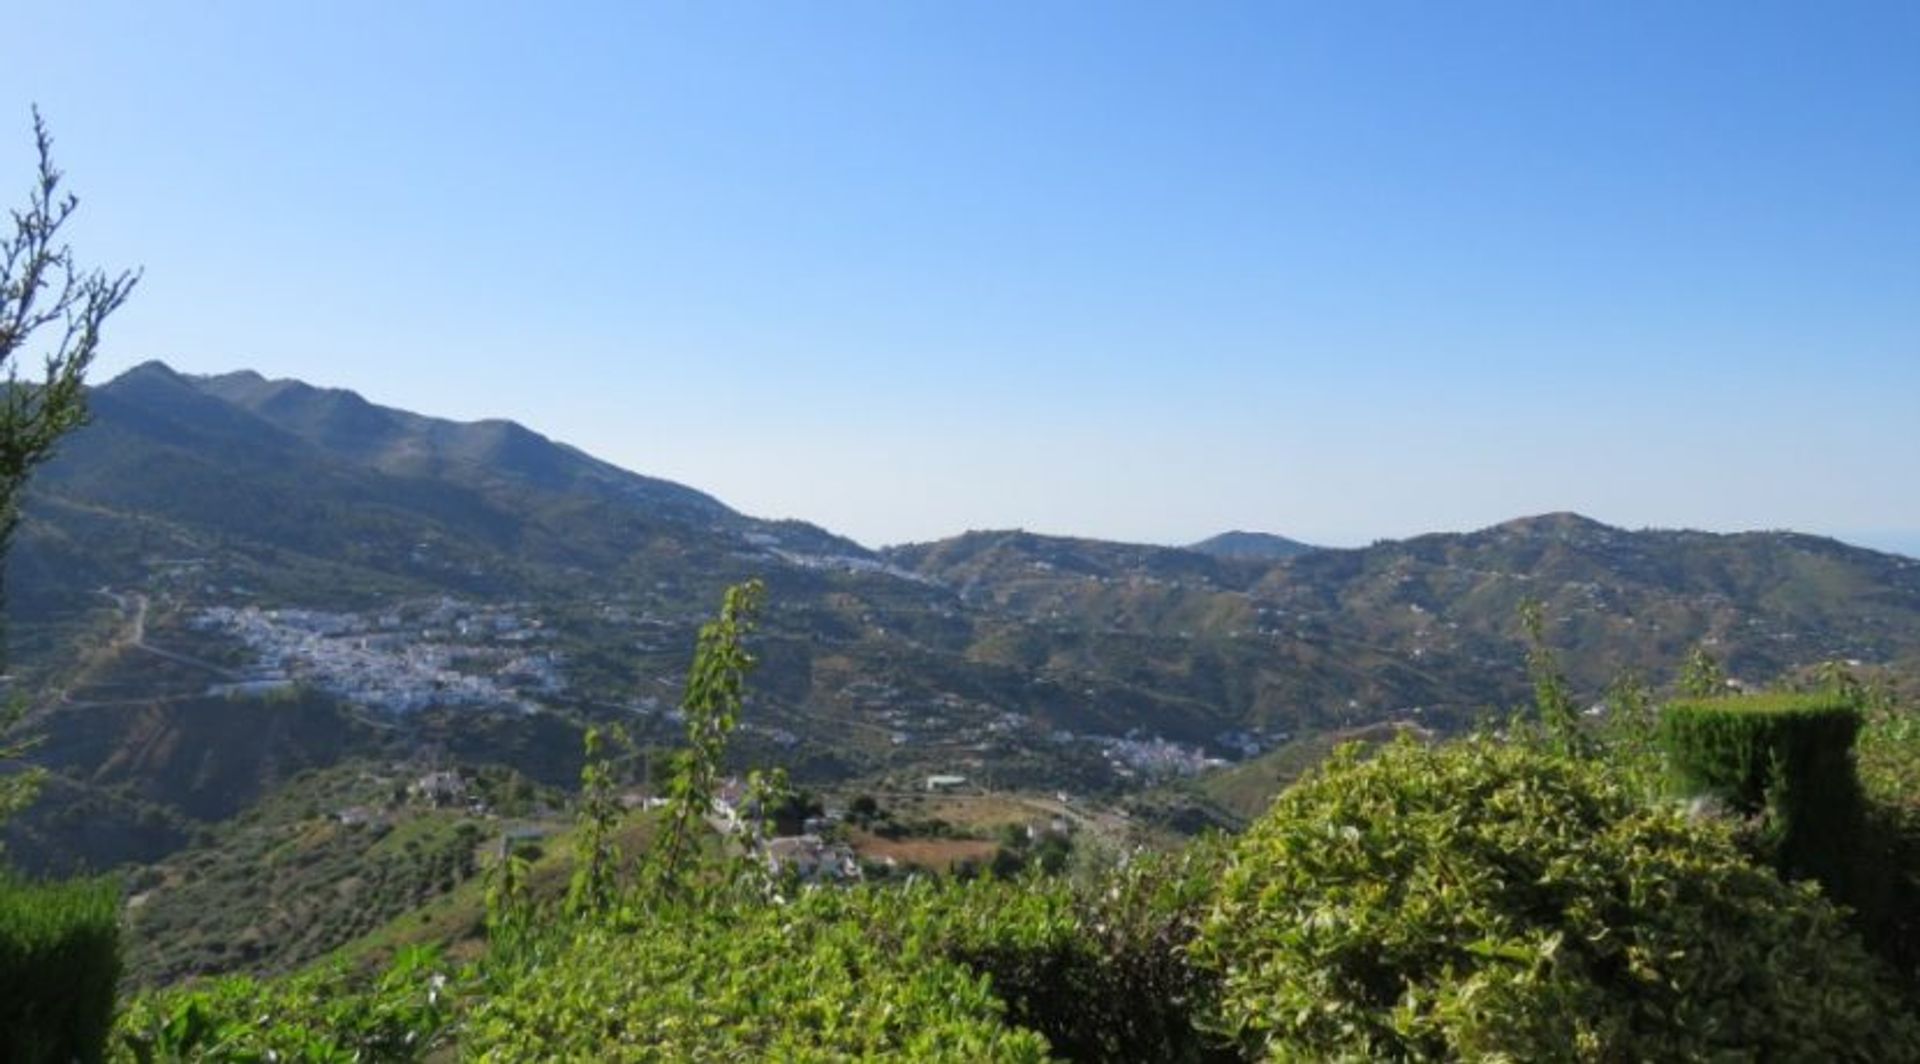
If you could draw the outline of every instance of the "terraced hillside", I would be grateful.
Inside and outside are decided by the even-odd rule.
[[[1627,532],[1564,513],[1351,550],[1278,550],[1273,540],[1235,536],[1186,549],[992,531],[875,551],[803,522],[757,520],[691,488],[626,472],[509,422],[458,424],[376,406],[351,393],[244,373],[197,379],[151,362],[94,391],[95,419],[38,478],[8,574],[17,680],[47,741],[36,755],[58,775],[47,801],[9,828],[17,860],[48,869],[154,859],[267,797],[297,773],[358,758],[442,757],[509,768],[550,786],[572,783],[585,724],[617,717],[653,747],[674,741],[676,701],[697,626],[724,584],[760,576],[770,598],[737,763],[787,765],[801,781],[913,786],[927,774],[956,773],[1000,787],[1117,796],[1322,732],[1400,720],[1444,732],[1521,701],[1526,692],[1513,616],[1523,597],[1544,601],[1552,641],[1583,698],[1628,668],[1662,684],[1690,646],[1706,642],[1740,678],[1763,679],[1827,658],[1920,661],[1920,562],[1794,533]],[[73,809],[96,811],[92,832],[75,831]]]

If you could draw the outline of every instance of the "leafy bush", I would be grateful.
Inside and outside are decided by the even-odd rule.
[[[1082,888],[1060,878],[916,880],[893,886],[807,892],[789,904],[772,903],[736,888],[591,922],[551,961],[535,967],[475,1011],[466,1050],[494,1059],[603,1053],[609,1059],[761,1058],[894,1055],[910,1059],[1041,1059],[1047,1051],[1074,1060],[1205,1060],[1237,1057],[1205,1034],[1197,1022],[1212,1001],[1211,977],[1189,963],[1187,951],[1220,864],[1219,848],[1202,843],[1183,855],[1141,858]]]
[[[192,1060],[290,1060],[310,1062],[419,1059],[450,1040],[459,1000],[439,955],[431,949],[418,947],[401,951],[387,971],[369,986],[359,985],[340,969],[272,981],[230,977],[177,990],[144,994],[129,1001],[118,1021],[115,1060],[140,1062]]]
[[[5,1047],[7,1060],[29,1062],[100,1061],[112,1023],[115,986],[120,974],[118,923],[119,895],[116,885],[107,880],[34,885],[0,877],[0,1047]]]
[[[1832,693],[1770,694],[1674,702],[1663,709],[1659,735],[1682,794],[1713,795],[1744,815],[1766,814],[1766,835],[1777,868],[1793,877],[1816,877],[1843,897],[1861,892],[1853,854],[1859,833],[1861,809],[1860,789],[1853,762],[1853,745],[1862,721],[1853,701]]]
[[[590,927],[550,964],[538,968],[474,1010],[464,1050],[483,1059],[703,1060],[871,1058],[966,1061],[1039,1061],[1047,1055],[1045,1038],[1008,1024],[987,980],[938,954],[931,936],[910,929],[880,942],[868,922],[872,898],[862,892],[815,891],[789,903],[709,900],[661,907],[628,931],[608,921]]]
[[[1878,895],[1860,904],[1871,944],[1910,977],[1920,974],[1920,713],[1887,699],[1871,709],[1859,741],[1859,771],[1867,803],[1866,827],[1860,849],[1862,862],[1877,871]]]
[[[1223,853],[1215,843],[1203,841],[1176,855],[1138,855],[1125,866],[1078,888],[1059,878],[926,884],[884,894],[894,911],[872,922],[878,927],[912,927],[934,939],[939,951],[990,977],[992,988],[1006,1003],[1013,1022],[1043,1033],[1057,1054],[1073,1060],[1191,1061],[1238,1058],[1202,1027],[1214,997],[1214,979],[1191,963],[1187,952],[1211,893]]]
[[[1640,806],[1631,787],[1601,763],[1477,739],[1433,749],[1398,742],[1364,763],[1348,750],[1285,794],[1238,844],[1194,948],[1195,958],[1222,978],[1221,1026],[1248,1050],[1275,1058],[1736,1059],[1884,1060],[1920,1056],[1920,1032],[1877,963],[1811,885],[1790,886],[1744,859],[1724,826]]]

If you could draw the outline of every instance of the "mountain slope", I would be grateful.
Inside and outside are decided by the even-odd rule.
[[[1920,563],[1819,537],[1783,532],[1720,533],[1617,529],[1570,513],[1519,519],[1470,533],[1428,535],[1359,550],[1314,552],[1276,566],[1252,592],[1290,623],[1355,628],[1372,638],[1431,658],[1442,653],[1488,653],[1511,637],[1513,617],[1523,597],[1542,600],[1551,623],[1550,634],[1578,683],[1593,691],[1622,669],[1633,668],[1656,678],[1667,675],[1691,646],[1706,641],[1738,676],[1761,682],[1798,665],[1829,658],[1886,661],[1913,655],[1920,644]]]
[[[92,393],[93,424],[71,438],[36,480],[30,518],[86,509],[124,527],[146,521],[184,551],[273,559],[284,553],[377,575],[377,581],[481,595],[521,594],[594,579],[660,555],[673,565],[736,575],[772,548],[867,561],[872,556],[855,543],[797,522],[764,522],[745,517],[693,489],[619,470],[508,422],[458,424],[373,406],[353,394],[242,374],[193,379],[148,362]],[[63,553],[56,531],[70,531],[64,519],[26,529],[15,569],[20,603],[27,608],[65,568],[42,565],[42,550]],[[272,583],[270,570],[251,574]]]
[[[1545,602],[1550,636],[1582,699],[1628,668],[1662,683],[1696,642],[1707,641],[1739,677],[1757,682],[1827,657],[1920,662],[1920,562],[1790,533],[1631,532],[1563,513],[1350,550],[1318,549],[1275,559],[1224,536],[1206,551],[992,531],[873,552],[808,524],[755,520],[693,489],[626,472],[507,422],[460,424],[376,406],[351,393],[240,373],[197,379],[151,362],[94,391],[95,418],[36,479],[8,574],[13,649],[61,795],[82,795],[131,834],[107,850],[75,839],[48,863],[101,862],[111,849],[143,860],[272,793],[297,771],[364,756],[506,765],[548,785],[573,779],[584,725],[618,718],[650,745],[678,741],[672,713],[697,630],[727,583],[760,576],[769,587],[738,763],[785,763],[803,782],[861,778],[900,788],[934,772],[992,778],[997,786],[1109,794],[1315,733],[1401,719],[1444,732],[1523,702],[1528,691],[1513,619],[1523,597]],[[32,839],[55,840],[44,808],[22,823]]]
[[[192,386],[333,454],[395,476],[433,478],[477,486],[502,480],[553,493],[574,492],[627,501],[687,520],[729,524],[744,520],[714,498],[684,486],[627,472],[504,419],[462,424],[375,405],[350,390],[318,388],[295,380],[268,380],[248,370],[216,376],[184,378]]]

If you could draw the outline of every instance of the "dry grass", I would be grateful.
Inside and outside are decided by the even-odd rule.
[[[989,840],[925,838],[888,839],[862,831],[852,833],[852,843],[857,855],[870,860],[892,859],[903,865],[914,865],[936,871],[949,871],[956,863],[970,859],[985,862],[993,857],[997,844]]]

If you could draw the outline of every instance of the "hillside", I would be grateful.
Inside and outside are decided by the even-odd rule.
[[[1761,679],[1809,662],[1833,658],[1888,662],[1911,657],[1920,643],[1920,561],[1790,532],[1715,533],[1616,529],[1570,513],[1518,519],[1471,533],[1440,533],[1353,549],[1320,549],[1272,562],[1221,559],[1188,551],[1055,539],[1019,533],[979,533],[887,551],[888,558],[962,590],[969,601],[1002,615],[1093,633],[1264,641],[1281,653],[1303,644],[1378,653],[1417,673],[1441,678],[1439,702],[1459,704],[1458,692],[1477,690],[1462,678],[1474,672],[1513,675],[1513,617],[1523,598],[1540,598],[1553,622],[1550,638],[1566,657],[1577,684],[1592,693],[1625,668],[1662,682],[1692,645],[1705,643],[1727,662],[1734,675]]]
[[[1448,732],[1527,697],[1513,615],[1525,596],[1545,601],[1551,639],[1583,699],[1629,668],[1664,684],[1689,647],[1704,641],[1740,678],[1763,679],[1831,657],[1881,663],[1920,660],[1920,562],[1799,534],[1626,531],[1562,513],[1349,550],[1317,549],[1275,558],[1230,535],[1203,551],[994,531],[873,551],[810,524],[756,520],[695,489],[623,471],[510,422],[456,423],[377,406],[350,392],[240,373],[194,378],[150,362],[93,391],[94,419],[37,478],[8,574],[16,668],[58,786],[8,832],[22,863],[47,870],[154,860],[269,796],[297,773],[360,758],[440,757],[509,768],[550,786],[572,785],[585,724],[619,717],[655,747],[676,739],[673,712],[697,626],[723,585],[757,575],[767,581],[770,607],[756,645],[761,660],[735,763],[786,765],[801,781],[911,788],[928,773],[959,773],[1004,788],[1118,797],[1324,732],[1401,720]],[[96,833],[71,831],[74,802],[100,813]]]

